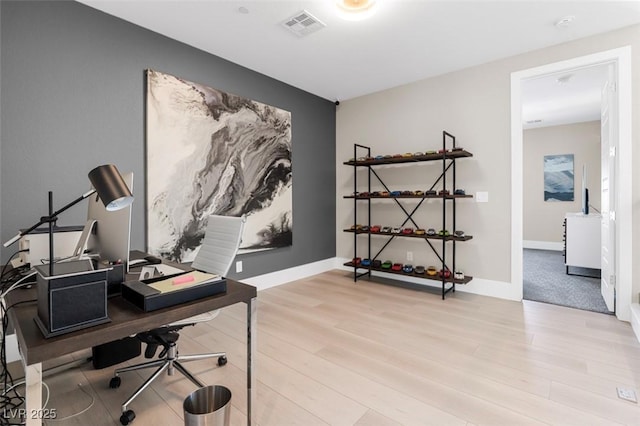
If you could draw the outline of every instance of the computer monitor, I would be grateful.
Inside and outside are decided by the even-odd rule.
[[[87,250],[89,254],[99,254],[101,261],[120,262],[125,265],[125,272],[128,272],[130,245],[131,213],[131,205],[116,211],[107,211],[104,205],[96,193],[89,197],[88,213],[87,216],[88,221],[96,220],[96,222],[88,239]],[[122,177],[133,194],[133,172],[122,173]]]

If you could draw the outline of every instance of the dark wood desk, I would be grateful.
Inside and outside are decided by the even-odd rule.
[[[108,314],[111,322],[55,337],[45,339],[33,319],[37,316],[37,305],[35,301],[17,305],[7,312],[15,328],[20,352],[25,370],[26,390],[26,413],[38,413],[42,406],[42,362],[51,359],[105,343],[196,315],[242,302],[247,304],[247,425],[254,419],[253,394],[255,390],[253,372],[253,355],[255,351],[256,313],[256,300],[257,292],[255,287],[232,280],[227,278],[227,292],[160,310],[144,313],[119,296],[108,299]],[[10,292],[6,298],[8,307],[18,302],[37,298],[35,290]],[[37,418],[27,415],[26,425],[41,425],[41,419]]]

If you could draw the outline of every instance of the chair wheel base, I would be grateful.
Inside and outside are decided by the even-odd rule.
[[[119,388],[121,384],[121,378],[118,376],[116,376],[111,379],[109,383],[109,387],[113,389]]]
[[[218,363],[217,361],[218,366],[222,366],[226,365],[228,361],[226,356],[222,356],[218,358]]]
[[[120,423],[125,426],[131,423],[136,418],[135,414],[133,410],[127,410],[121,415],[120,419]]]

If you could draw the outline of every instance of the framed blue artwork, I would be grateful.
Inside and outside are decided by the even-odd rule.
[[[574,201],[574,154],[566,154],[564,155],[548,155],[544,156],[544,201]]]

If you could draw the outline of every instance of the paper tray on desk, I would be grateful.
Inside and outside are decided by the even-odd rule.
[[[147,283],[140,281],[123,282],[122,289],[122,297],[139,308],[147,312],[156,310],[215,295],[226,291],[226,279],[221,278],[215,281],[203,283],[167,293],[163,293],[151,287]]]

